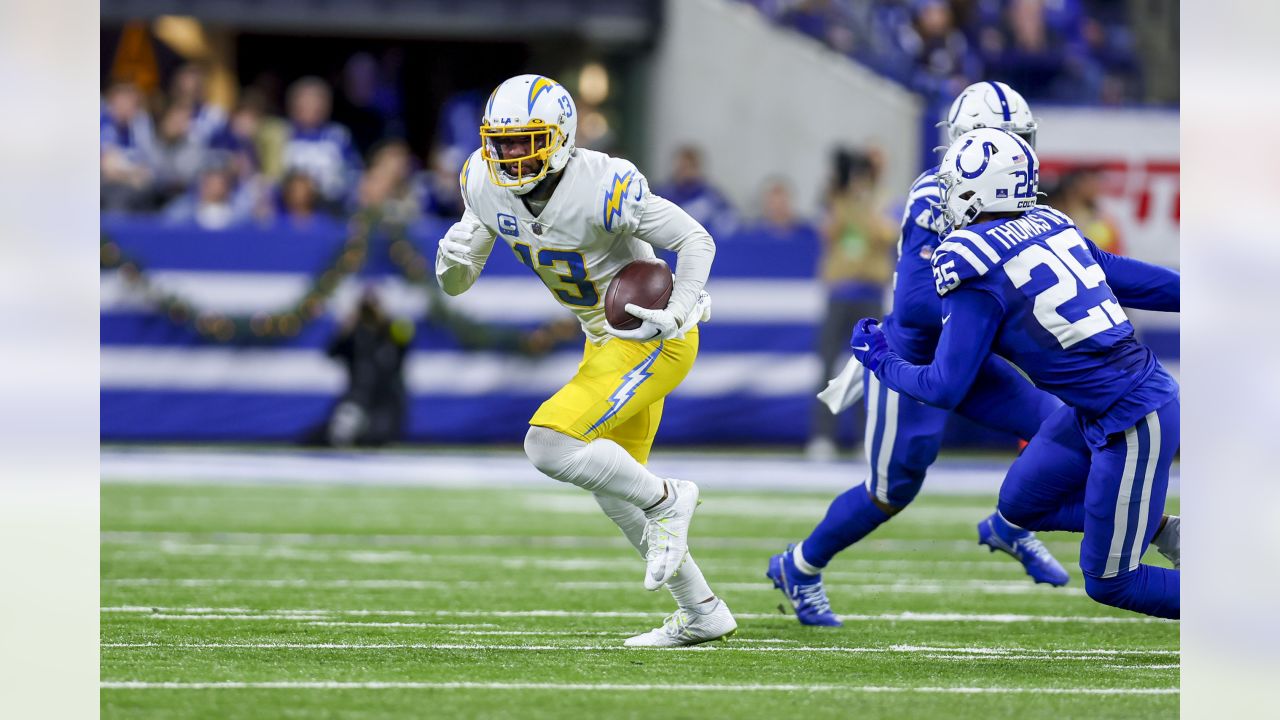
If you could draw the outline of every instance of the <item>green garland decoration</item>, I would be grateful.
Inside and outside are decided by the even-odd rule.
[[[157,288],[146,274],[141,264],[126,254],[117,243],[104,234],[100,243],[100,269],[119,271],[128,284],[138,290],[174,324],[189,327],[203,339],[225,344],[248,341],[270,341],[296,337],[306,325],[323,316],[325,305],[341,282],[361,268],[367,259],[371,234],[379,222],[378,212],[363,211],[354,215],[350,223],[350,232],[331,265],[314,279],[305,293],[287,309],[274,312],[261,312],[240,316],[205,310],[179,295]]]
[[[468,349],[496,349],[530,355],[540,355],[565,342],[581,340],[581,334],[575,319],[553,321],[531,332],[479,322],[453,309],[435,280],[432,261],[420,252],[411,240],[403,223],[385,218],[375,209],[361,210],[351,218],[349,235],[331,265],[315,278],[303,296],[285,310],[239,316],[204,310],[181,296],[155,287],[139,262],[125,254],[118,244],[103,234],[100,245],[100,269],[119,271],[129,285],[138,290],[174,324],[188,327],[205,340],[224,344],[280,340],[297,336],[305,326],[323,315],[325,306],[341,282],[359,270],[367,260],[374,230],[380,227],[387,233],[389,256],[404,277],[427,293],[427,321],[447,329]]]

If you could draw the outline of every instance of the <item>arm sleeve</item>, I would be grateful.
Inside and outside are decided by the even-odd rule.
[[[1091,255],[1104,271],[1107,281],[1122,306],[1136,309],[1175,312],[1180,311],[1180,273],[1163,267],[1112,254],[1099,248],[1091,240],[1085,239]]]
[[[479,234],[473,243],[469,256],[473,264],[471,267],[449,263],[438,250],[436,258],[436,275],[440,286],[448,295],[455,296],[467,291],[476,281],[492,249],[496,237],[468,207],[463,213],[462,221],[475,223],[480,226]]]
[[[942,310],[945,321],[933,362],[928,365],[912,365],[892,352],[886,354],[875,376],[887,386],[931,406],[947,409],[955,408],[966,395],[990,349],[1003,313],[1001,306],[996,298],[985,292],[961,288],[942,297]]]
[[[709,233],[683,209],[662,197],[650,194],[647,198],[634,233],[635,237],[656,247],[675,251],[678,257],[673,291],[667,307],[680,323],[684,322],[706,283],[715,254],[715,244]]]

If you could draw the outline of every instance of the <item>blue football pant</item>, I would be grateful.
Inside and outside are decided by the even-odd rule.
[[[1088,595],[1100,603],[1160,617],[1178,618],[1180,610],[1180,571],[1139,564],[1159,526],[1165,505],[1170,465],[1180,443],[1180,405],[1176,398],[1123,432],[1110,436],[1102,447],[1090,447],[1085,439],[1078,414],[1070,408],[1062,408],[1051,417],[1011,468],[1001,490],[999,509],[1007,520],[1030,529],[1082,531],[1080,562]]]
[[[919,491],[928,468],[937,459],[949,412],[914,400],[882,385],[870,371],[864,377],[867,414],[865,445],[869,468],[866,486],[872,496],[891,506],[902,507],[910,503]],[[972,387],[955,412],[982,425],[1027,439],[1032,438],[1045,420],[1063,405],[1056,397],[1038,389],[1002,359],[992,356],[983,363]]]

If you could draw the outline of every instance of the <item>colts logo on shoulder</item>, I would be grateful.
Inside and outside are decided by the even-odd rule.
[[[516,218],[512,215],[501,213],[497,213],[497,224],[500,233],[512,237],[519,237],[519,230]]]

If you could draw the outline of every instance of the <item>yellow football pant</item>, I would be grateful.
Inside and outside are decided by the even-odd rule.
[[[641,464],[646,464],[662,415],[664,398],[678,386],[691,370],[698,348],[698,330],[695,326],[683,339],[640,343],[614,338],[600,345],[586,341],[583,358],[574,377],[539,408],[530,421],[530,425],[546,427],[588,442],[598,438],[607,438],[616,442]]]

